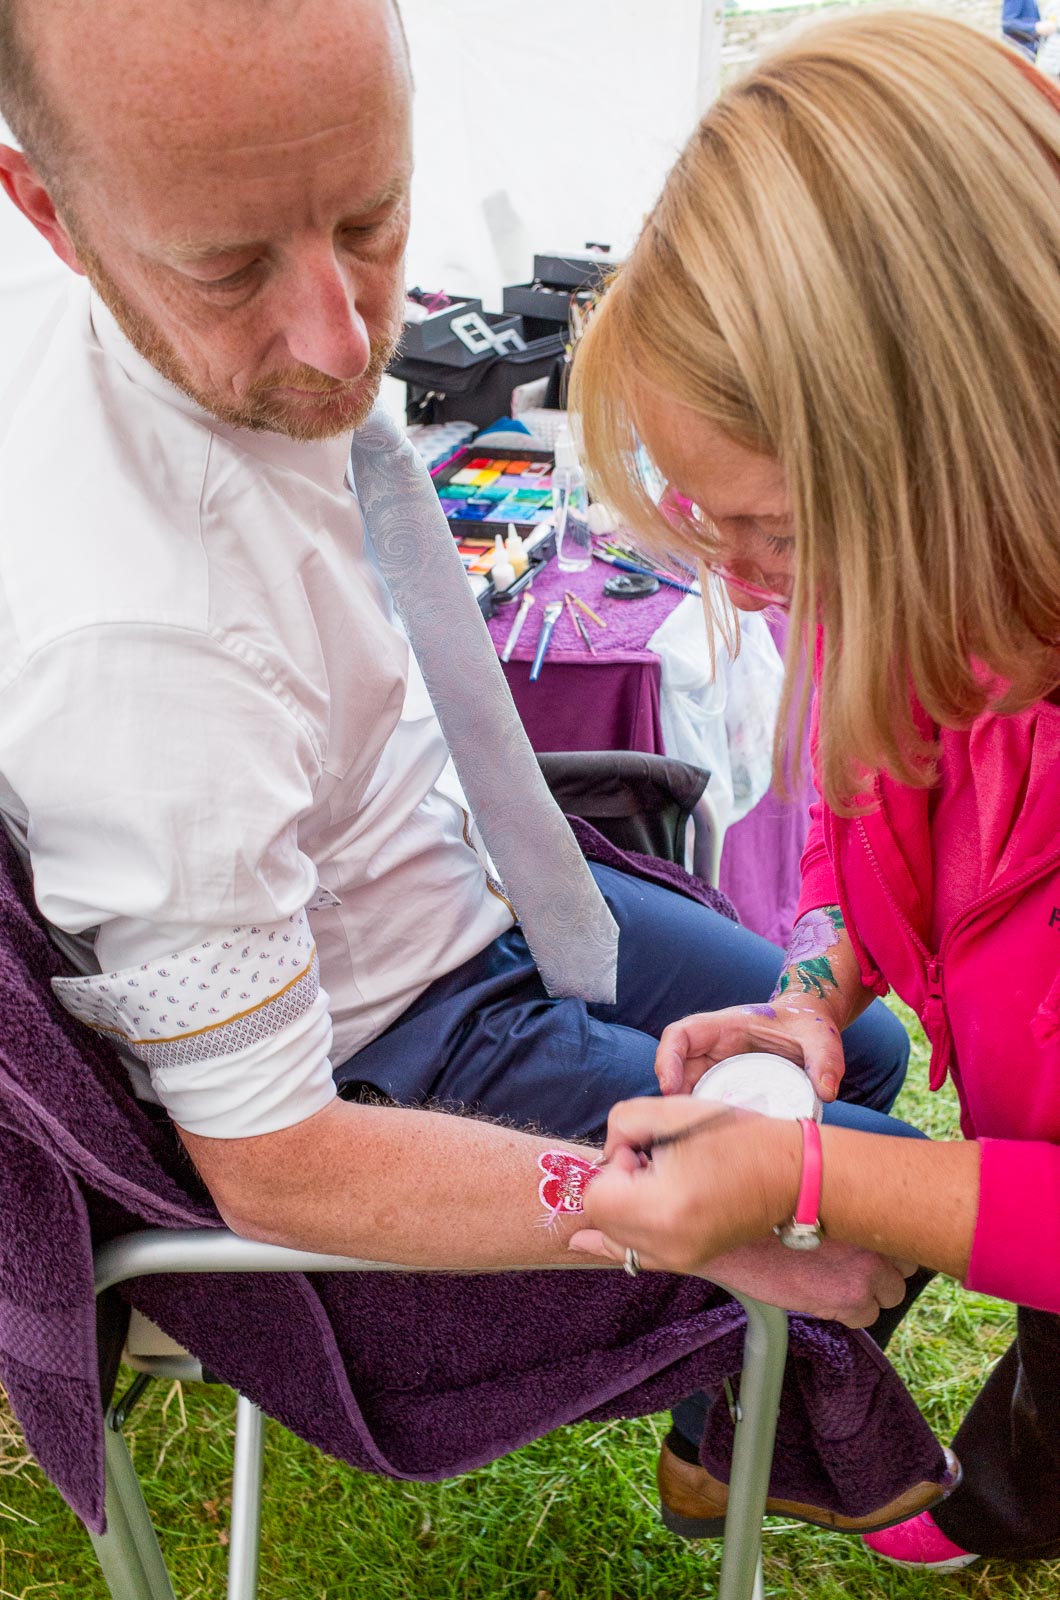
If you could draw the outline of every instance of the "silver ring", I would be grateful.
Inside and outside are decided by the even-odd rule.
[[[623,1270],[632,1277],[635,1277],[642,1271],[638,1253],[633,1247],[627,1247],[625,1251]]]

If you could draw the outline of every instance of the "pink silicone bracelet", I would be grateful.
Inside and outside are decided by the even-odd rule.
[[[802,1131],[802,1167],[800,1183],[793,1219],[796,1224],[813,1226],[818,1223],[820,1207],[823,1173],[823,1155],[819,1125],[814,1118],[799,1118]]]

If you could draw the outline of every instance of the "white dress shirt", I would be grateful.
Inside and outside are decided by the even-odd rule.
[[[219,1138],[266,1133],[306,1119],[333,1098],[331,1068],[379,1035],[436,978],[456,968],[513,924],[510,909],[494,890],[431,704],[369,553],[356,503],[342,486],[348,442],[302,443],[222,425],[169,384],[131,347],[102,303],[77,279],[0,405],[0,813],[29,853],[39,909],[61,934],[84,936],[79,964],[86,977],[56,982],[64,1005],[111,1038],[181,1127]]]

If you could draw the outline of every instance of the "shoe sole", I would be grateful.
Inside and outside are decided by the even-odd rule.
[[[884,1554],[868,1546],[874,1556],[895,1566],[908,1570],[935,1571],[940,1572],[961,1570],[982,1558],[977,1554],[968,1554],[962,1557],[957,1557],[938,1562],[926,1562],[905,1560]]]
[[[860,1538],[866,1534],[878,1533],[902,1523],[939,1503],[947,1496],[940,1493],[929,1505],[920,1505],[913,1513],[907,1507],[886,1520],[852,1526],[840,1522],[812,1517],[792,1506],[779,1505],[765,1512],[765,1516],[794,1520],[832,1532]],[[726,1517],[706,1518],[693,1518],[672,1511],[662,1504],[660,1510],[661,1519],[669,1531],[686,1539],[713,1538],[724,1537]],[[900,1565],[922,1565],[919,1563],[898,1563]]]
[[[672,1533],[686,1539],[712,1538],[723,1537],[725,1529],[725,1519],[721,1517],[712,1519],[691,1518],[671,1511],[664,1506],[660,1506],[661,1519],[665,1527]]]

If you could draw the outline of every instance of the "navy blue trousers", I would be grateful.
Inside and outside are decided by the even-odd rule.
[[[385,1033],[335,1071],[340,1094],[352,1100],[379,1093],[400,1104],[476,1112],[550,1135],[602,1144],[610,1107],[620,1100],[659,1093],[653,1067],[657,1041],[665,1025],[691,1013],[768,999],[783,965],[780,949],[684,896],[595,864],[591,869],[620,927],[617,1002],[611,1006],[548,998],[520,930],[515,927],[457,970],[435,982]],[[910,1134],[914,1131],[886,1114],[903,1084],[910,1045],[904,1029],[886,1008],[876,1001],[843,1035],[846,1070],[839,1102],[825,1108],[826,1122],[882,1133]],[[698,1442],[706,1412],[705,1396],[692,1396],[674,1411],[675,1425],[687,1440]]]
[[[434,982],[386,1032],[335,1071],[340,1092],[355,1099],[362,1084],[402,1104],[468,1110],[567,1138],[601,1142],[611,1106],[622,1099],[658,1093],[653,1067],[657,1041],[665,1025],[690,1013],[767,1000],[781,971],[780,949],[684,896],[595,864],[591,869],[620,927],[617,1002],[607,1006],[547,997],[521,931],[516,927],[452,973]],[[841,1104],[827,1109],[826,1118],[875,1131],[891,1131],[873,1113],[888,1112],[904,1080],[909,1048],[905,1029],[877,1001],[843,1035],[846,1068]]]

